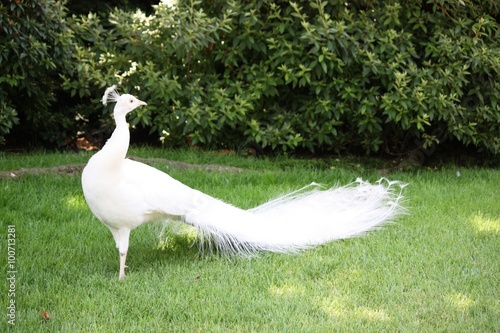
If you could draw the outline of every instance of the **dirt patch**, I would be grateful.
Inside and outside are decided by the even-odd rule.
[[[76,164],[47,167],[25,168],[9,171],[0,171],[0,179],[11,178],[19,178],[28,175],[53,174],[56,175],[80,175],[86,164],[81,164]],[[163,164],[168,168],[175,168],[183,170],[195,169],[196,170],[222,172],[232,172],[236,173],[243,172],[244,169],[236,167],[211,164],[196,164],[165,159],[159,158],[142,158],[131,156],[130,159],[150,165],[155,164]]]
[[[228,166],[213,164],[196,164],[178,161],[171,160],[160,158],[142,158],[134,156],[129,156],[129,159],[144,163],[149,165],[157,163],[158,164],[165,164],[167,168],[171,167],[176,168],[183,170],[193,169],[200,170],[208,171],[225,172],[233,172],[237,173],[245,171],[244,169],[236,167]]]
[[[9,171],[0,171],[0,178],[4,179],[7,178],[19,178],[28,175],[53,174],[64,174],[69,175],[82,173],[81,172],[86,164],[73,164],[71,165],[66,165],[50,167],[36,168],[22,168],[17,170]]]

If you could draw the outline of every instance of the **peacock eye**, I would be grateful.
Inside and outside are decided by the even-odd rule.
[[[133,99],[130,99],[130,103],[132,104],[134,102]]]

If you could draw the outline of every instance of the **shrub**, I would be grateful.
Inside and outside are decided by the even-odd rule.
[[[60,110],[55,111],[51,107],[56,100],[56,92],[60,84],[59,77],[71,55],[71,36],[64,22],[65,10],[61,2],[52,0],[26,1],[7,0],[0,3],[0,66],[2,70],[0,74],[0,96],[1,100],[0,137],[4,136],[21,119],[21,127],[17,129],[17,135],[33,138],[41,138],[52,142],[59,140],[65,124],[71,121],[70,117]]]
[[[500,5],[494,2],[432,0],[401,3],[394,1],[258,1],[234,1],[224,2],[181,1],[175,7],[162,2],[154,8],[154,15],[116,10],[109,15],[110,28],[106,28],[97,16],[74,17],[71,24],[79,41],[72,75],[64,77],[64,87],[75,96],[99,96],[105,86],[117,83],[126,91],[139,93],[149,105],[130,116],[131,123],[149,128],[166,144],[177,145],[185,140],[197,145],[234,147],[253,142],[264,148],[284,150],[303,148],[315,151],[361,148],[368,152],[382,151],[398,154],[439,144],[448,138],[494,153],[500,152],[500,46],[498,17]],[[96,115],[86,114],[89,119]]]
[[[5,144],[5,135],[7,135],[15,124],[18,124],[19,120],[16,110],[9,105],[6,101],[6,97],[1,94],[2,100],[0,103],[0,145]]]

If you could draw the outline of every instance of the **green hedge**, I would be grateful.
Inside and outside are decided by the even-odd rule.
[[[360,148],[368,152],[406,153],[415,149],[426,149],[450,139],[496,154],[500,153],[500,39],[499,18],[500,4],[494,1],[450,0],[414,0],[406,2],[357,0],[311,1],[182,1],[173,6],[162,3],[154,8],[154,14],[114,10],[105,22],[94,14],[68,19],[76,46],[70,70],[62,73],[63,87],[74,98],[80,119],[91,128],[108,119],[109,110],[97,105],[105,87],[115,83],[124,91],[134,93],[149,103],[129,116],[130,124],[147,128],[166,145],[177,146],[187,143],[208,147],[236,147],[247,144],[256,144],[265,149],[281,150],[308,149],[312,151],[337,151]]]

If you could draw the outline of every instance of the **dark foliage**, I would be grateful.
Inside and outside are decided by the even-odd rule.
[[[91,135],[112,126],[106,109],[98,104],[105,87],[116,84],[124,91],[137,94],[149,104],[131,115],[129,120],[134,127],[144,128],[166,145],[176,146],[188,143],[208,147],[237,147],[251,144],[265,149],[281,151],[303,149],[316,152],[360,149],[366,152],[381,152],[397,155],[430,149],[446,142],[454,142],[493,154],[500,153],[500,28],[499,21],[500,4],[494,1],[416,0],[406,2],[358,0],[314,1],[181,1],[173,7],[164,3],[154,7],[150,15],[139,11],[112,10],[107,17],[91,14],[71,18],[65,23],[71,27],[74,47],[70,64],[62,73],[63,87],[68,93],[68,112],[77,115],[81,130]]]

